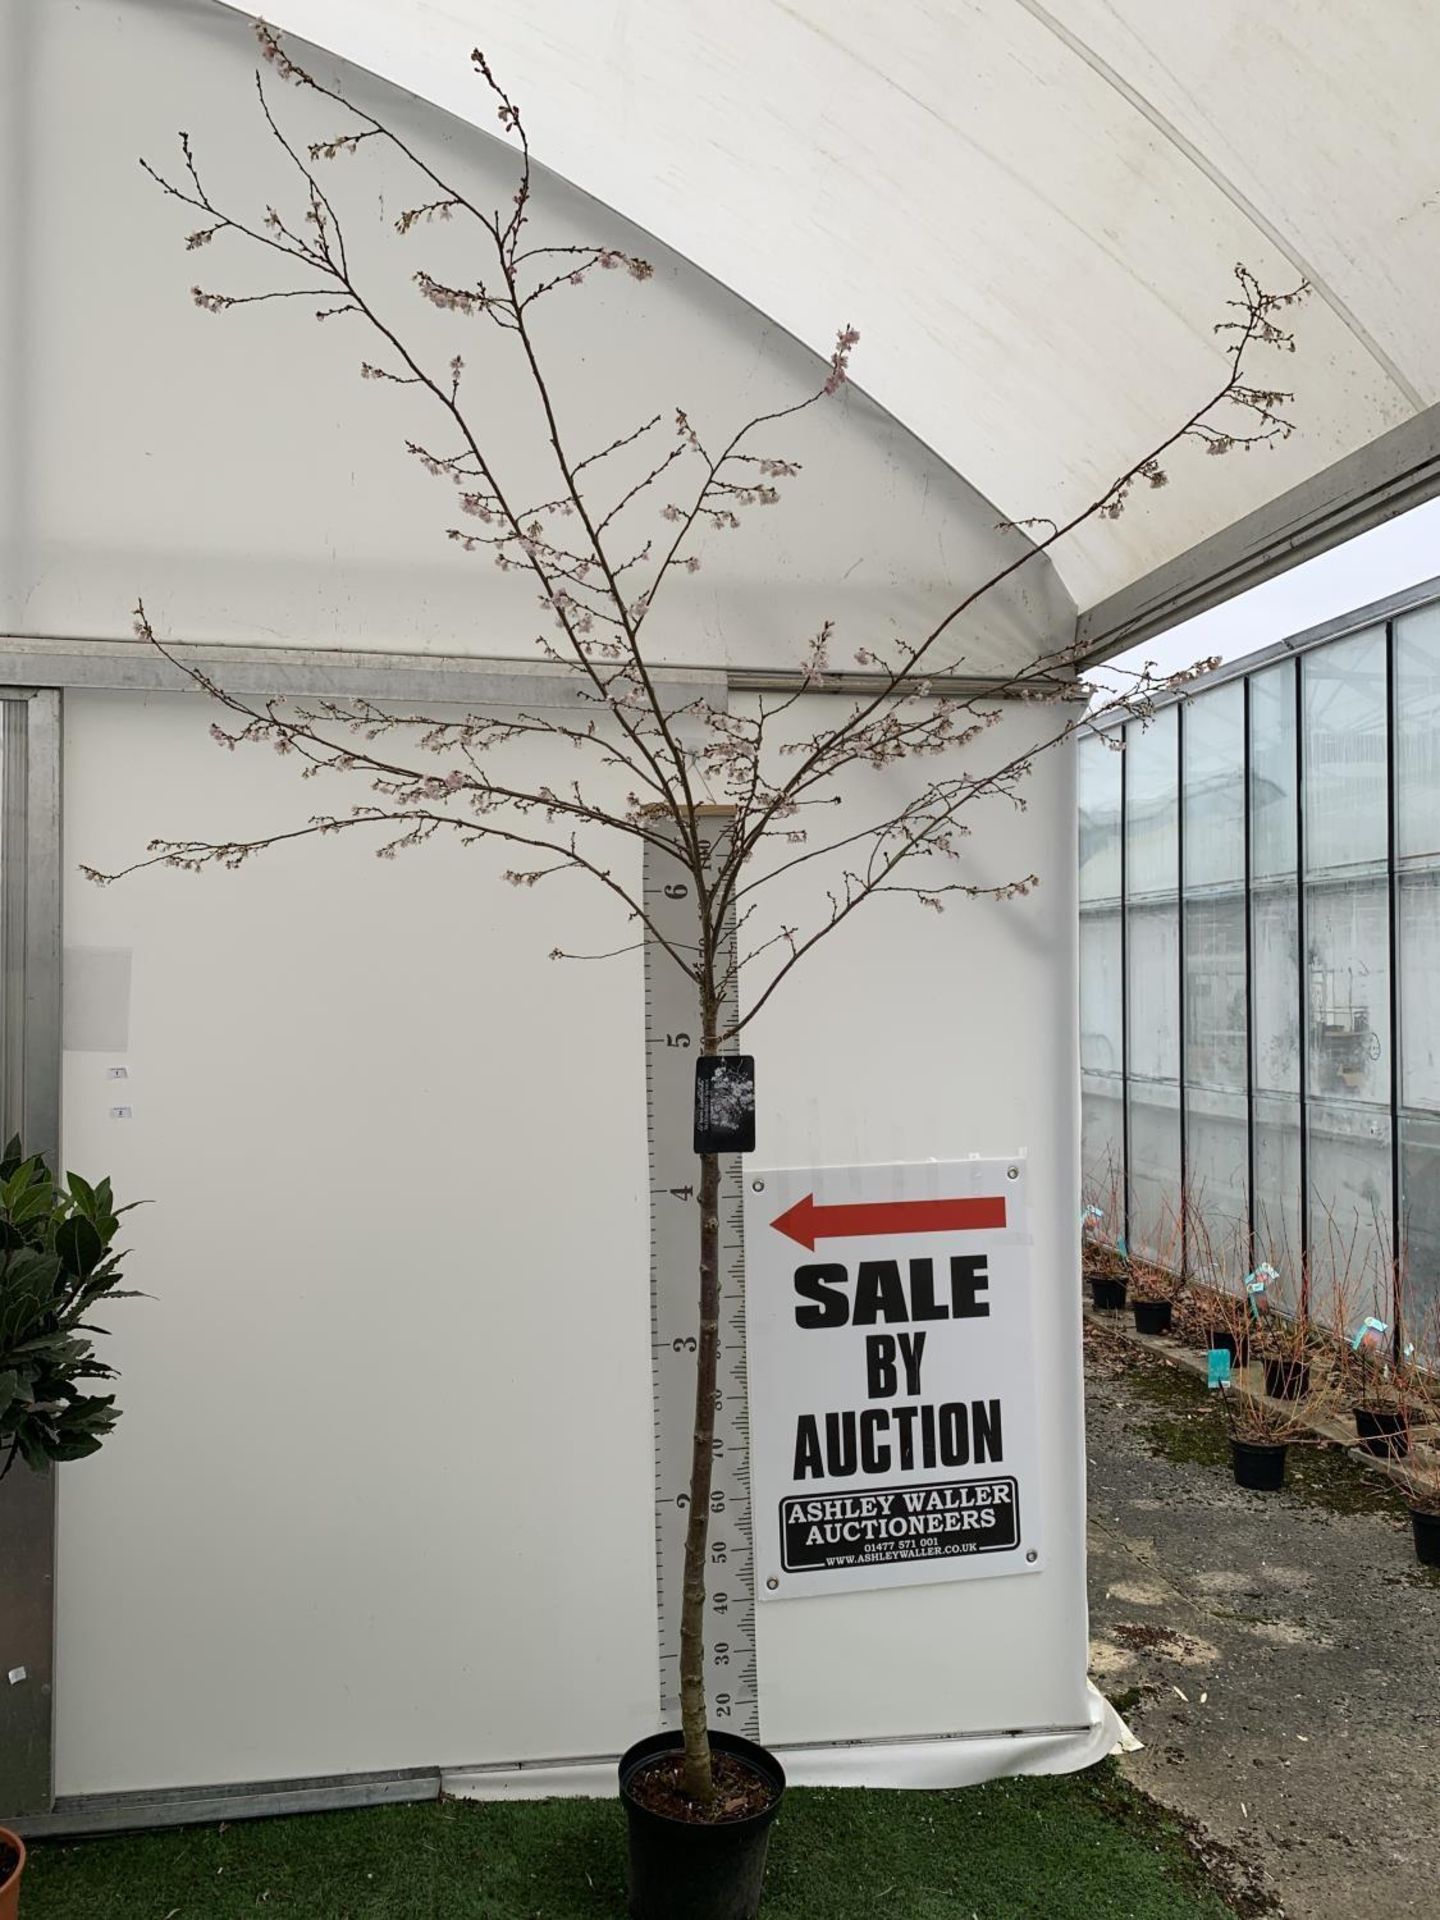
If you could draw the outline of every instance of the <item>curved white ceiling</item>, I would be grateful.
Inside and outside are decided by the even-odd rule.
[[[1081,608],[1095,603],[1440,399],[1440,332],[1433,298],[1440,229],[1440,13],[1430,0],[1348,8],[1327,0],[1215,0],[1184,7],[1127,0],[734,0],[721,7],[654,0],[270,0],[268,19],[493,132],[494,114],[467,61],[478,42],[524,111],[536,157],[720,279],[821,352],[845,321],[861,328],[855,379],[1010,516],[1065,517],[1179,421],[1222,376],[1215,333],[1238,260],[1276,289],[1308,277],[1317,291],[1296,317],[1298,352],[1254,367],[1264,382],[1294,388],[1298,432],[1284,447],[1213,461],[1194,448],[1172,467],[1173,485],[1085,532],[1054,558]]]

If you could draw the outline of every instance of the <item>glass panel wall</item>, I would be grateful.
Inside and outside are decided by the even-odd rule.
[[[1082,740],[1079,747],[1080,1048],[1082,1083],[1082,1180],[1087,1203],[1101,1206],[1110,1235],[1123,1233],[1125,1161],[1124,1130],[1125,1079],[1122,916],[1122,753],[1110,740],[1096,736]]]
[[[1181,708],[1183,776],[1182,824],[1185,1081],[1184,1093],[1186,1189],[1191,1205],[1186,1221],[1189,1270],[1227,1281],[1240,1271],[1248,1243],[1249,1178],[1245,800],[1245,689],[1238,680],[1197,697]]]
[[[1440,1351],[1440,606],[1430,606],[1396,620],[1394,631],[1396,770],[1397,938],[1400,1173],[1400,1236],[1406,1280],[1406,1309],[1414,1333],[1423,1330],[1428,1351]]]
[[[1440,597],[1337,639],[1307,645],[1164,705],[1151,720],[1084,743],[1081,754],[1081,1006],[1086,1194],[1122,1217],[1133,1247],[1235,1285],[1262,1259],[1280,1269],[1285,1297],[1353,1327],[1368,1312],[1396,1320],[1395,1260],[1404,1275],[1399,1309],[1409,1335],[1440,1352]]]
[[[1392,1203],[1391,1064],[1389,936],[1389,747],[1387,641],[1383,627],[1312,650],[1301,661],[1304,732],[1302,742],[1305,993],[1311,1309],[1349,1325],[1376,1311],[1386,1318]]]
[[[1180,1044],[1180,956],[1178,707],[1164,708],[1149,725],[1128,727],[1125,751],[1125,926],[1127,949],[1128,1232],[1131,1249],[1151,1258],[1179,1259],[1178,1212],[1181,1160]]]
[[[1267,1262],[1281,1274],[1283,1296],[1292,1303],[1298,1298],[1304,1248],[1302,1225],[1301,1062],[1298,856],[1297,668],[1291,659],[1250,676],[1247,689],[1250,708],[1249,812],[1250,842],[1251,1061],[1253,1124],[1253,1250],[1255,1263]]]

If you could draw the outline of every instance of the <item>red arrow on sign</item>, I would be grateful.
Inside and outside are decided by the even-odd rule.
[[[968,1230],[1003,1229],[1006,1224],[1006,1201],[1002,1195],[820,1206],[815,1203],[813,1195],[807,1195],[772,1222],[772,1227],[813,1252],[818,1239],[917,1233],[938,1233]]]

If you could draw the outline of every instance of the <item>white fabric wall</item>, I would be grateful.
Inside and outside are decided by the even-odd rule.
[[[379,863],[357,839],[293,845],[235,874],[150,873],[100,891],[76,875],[76,861],[114,865],[179,819],[216,836],[293,823],[312,803],[283,759],[217,752],[198,696],[68,695],[66,741],[67,947],[85,956],[128,953],[131,985],[121,1045],[66,1054],[64,1160],[154,1204],[132,1216],[133,1279],[154,1295],[110,1315],[125,1415],[113,1445],[61,1478],[57,1759],[62,1794],[404,1766],[497,1764],[611,1753],[656,1725],[644,1070],[638,962],[569,967],[542,960],[554,944],[618,944],[624,924],[567,880],[518,895],[495,878],[503,859],[442,847]],[[1072,793],[1068,755],[1043,762],[1026,816],[997,813],[977,839],[976,878],[1046,869],[1032,900],[930,915],[899,899],[875,901],[755,1023],[763,1136],[754,1164],[824,1164],[1030,1151],[1047,1566],[1043,1574],[788,1602],[759,1608],[762,1732],[778,1744],[1087,1724],[1074,1185]],[[93,975],[67,1010],[72,1034],[113,1017]]]
[[[131,953],[128,1045],[66,1054],[64,1160],[154,1204],[130,1217],[133,1281],[154,1294],[111,1315],[126,1440],[61,1479],[56,1780],[61,1793],[601,1751],[650,1727],[655,1697],[643,1052],[638,969],[619,962],[602,996],[594,969],[548,966],[542,956],[575,933],[576,889],[517,893],[495,877],[505,857],[449,847],[380,862],[356,839],[299,846],[236,874],[151,873],[101,892],[75,874],[75,861],[123,861],[168,821],[222,833],[303,819],[314,803],[286,760],[218,753],[199,697],[91,695],[66,698],[66,947]],[[585,924],[613,931],[592,901]]]

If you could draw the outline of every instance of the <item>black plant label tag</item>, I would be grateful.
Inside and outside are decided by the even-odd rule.
[[[755,1084],[754,1057],[746,1055],[700,1055],[696,1061],[694,1128],[694,1149],[697,1154],[749,1153],[755,1149]]]

